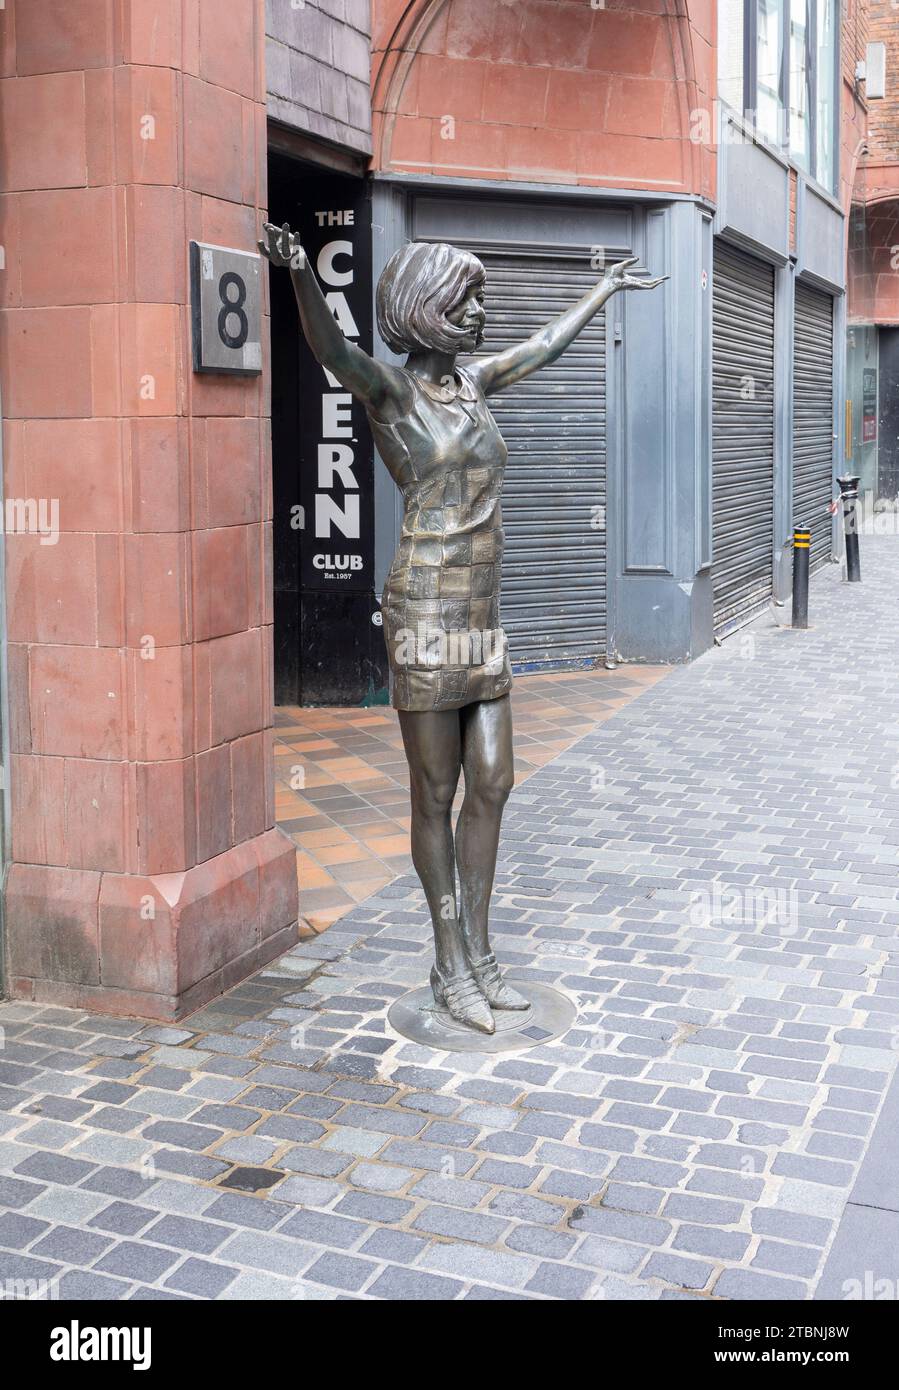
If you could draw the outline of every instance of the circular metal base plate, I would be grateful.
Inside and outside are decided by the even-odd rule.
[[[570,1029],[576,1016],[576,1005],[565,995],[545,985],[516,979],[513,986],[531,1002],[528,1011],[494,1010],[495,1033],[488,1034],[454,1020],[444,1008],[436,1005],[430,987],[420,988],[397,999],[388,1012],[388,1023],[401,1036],[441,1051],[494,1053],[526,1049],[554,1040]]]

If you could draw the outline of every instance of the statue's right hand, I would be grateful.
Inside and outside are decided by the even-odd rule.
[[[275,266],[284,266],[299,270],[306,266],[306,257],[298,236],[292,232],[287,222],[281,228],[267,222],[264,226],[265,239],[258,242],[259,251]]]

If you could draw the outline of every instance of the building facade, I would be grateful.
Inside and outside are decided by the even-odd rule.
[[[127,0],[8,0],[0,15],[3,291],[0,345],[6,514],[6,980],[15,995],[160,1017],[179,1016],[284,949],[297,935],[295,855],[273,823],[272,703],[375,705],[390,698],[378,598],[398,537],[401,499],[375,455],[363,413],[301,342],[289,277],[251,260],[265,218],[297,227],[344,332],[374,353],[373,288],[390,255],[409,239],[448,240],[477,252],[488,270],[488,351],[521,338],[564,309],[623,256],[667,281],[649,295],[617,296],[558,364],[490,402],[511,450],[505,495],[504,622],[519,671],[693,658],[786,593],[792,526],[811,527],[816,566],[838,553],[830,502],[846,449],[846,321],[847,224],[874,149],[894,151],[864,177],[891,180],[897,154],[888,129],[869,128],[867,5],[858,0],[658,0]],[[202,325],[218,324],[217,367],[209,370]],[[874,274],[856,252],[858,294]]]
[[[889,0],[870,0],[867,25],[856,42],[855,57],[864,67],[864,85],[867,97],[867,127],[854,168],[848,238],[846,430],[845,470],[858,475],[866,523],[880,525],[876,513],[899,513],[899,13]]]

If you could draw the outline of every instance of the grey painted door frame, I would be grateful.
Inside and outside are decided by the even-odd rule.
[[[709,543],[709,411],[710,329],[709,296],[711,205],[702,199],[610,190],[376,175],[372,177],[374,282],[395,249],[414,237],[437,235],[447,240],[510,239],[546,250],[565,245],[606,247],[639,255],[654,273],[668,273],[670,280],[652,295],[618,296],[608,312],[607,434],[608,624],[610,654],[627,660],[680,661],[692,658],[712,643],[711,612],[707,567]],[[399,500],[381,465],[376,480],[376,584],[383,584],[399,535]],[[378,342],[375,351],[386,360],[397,360]]]

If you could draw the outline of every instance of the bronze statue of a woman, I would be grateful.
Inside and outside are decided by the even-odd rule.
[[[408,243],[388,262],[377,287],[377,320],[382,339],[397,354],[408,354],[404,368],[377,361],[344,337],[291,228],[267,224],[260,250],[275,265],[290,267],[303,330],[316,360],[364,405],[379,453],[404,497],[403,532],[384,588],[382,609],[394,694],[410,771],[412,812],[412,858],[426,895],[434,931],[436,960],[430,976],[434,997],[457,1021],[486,1033],[494,1033],[493,1010],[525,1010],[530,1003],[504,980],[489,942],[488,919],[503,809],[513,784],[510,657],[498,614],[503,539],[499,499],[508,452],[485,399],[557,359],[616,290],[653,288],[661,279],[640,279],[627,274],[637,257],[615,264],[589,293],[524,343],[458,366],[457,355],[474,353],[484,338],[484,265],[472,254],[445,244]],[[461,770],[466,791],[454,835],[450,812]]]

